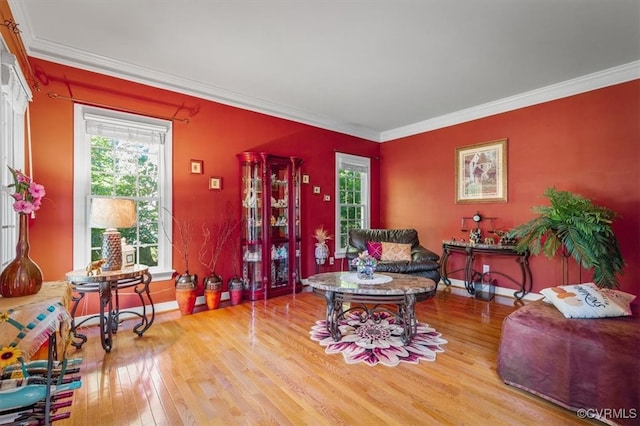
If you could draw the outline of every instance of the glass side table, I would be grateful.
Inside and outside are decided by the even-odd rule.
[[[87,341],[87,337],[77,331],[78,327],[91,319],[99,318],[101,342],[103,349],[109,353],[113,345],[112,336],[117,332],[121,314],[133,314],[142,320],[133,327],[133,332],[141,337],[152,324],[155,316],[155,310],[151,297],[149,287],[152,278],[146,265],[135,264],[116,271],[105,271],[97,275],[88,276],[86,270],[77,270],[66,273],[66,279],[72,284],[74,293],[71,313],[72,319],[72,330],[73,340],[72,345],[79,349]],[[87,293],[99,293],[100,312],[77,323],[75,319],[78,305]],[[118,290],[133,288],[135,293],[140,297],[142,313],[130,310],[120,311]],[[150,308],[147,310],[147,302]]]

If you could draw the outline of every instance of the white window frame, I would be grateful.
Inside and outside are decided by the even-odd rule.
[[[339,181],[340,171],[350,165],[366,169],[366,178],[363,180],[361,188],[361,203],[364,207],[363,228],[366,229],[370,227],[370,211],[371,207],[370,203],[371,197],[371,158],[336,152],[335,157],[335,197],[334,195],[336,209],[335,212],[335,255],[336,258],[344,258],[346,253],[346,247],[340,247],[340,235],[341,229],[340,225],[341,215],[341,210]]]
[[[161,281],[170,279],[175,271],[172,266],[172,159],[172,122],[160,119],[78,104],[74,104],[74,216],[73,257],[74,269],[83,269],[91,260],[91,234],[89,226],[91,179],[91,148],[86,130],[86,118],[94,119],[98,118],[106,122],[126,123],[126,126],[166,131],[163,147],[164,158],[161,158],[159,215],[160,221],[158,244],[158,265],[148,268],[154,281]]]
[[[15,258],[18,232],[18,215],[13,209],[12,189],[7,186],[13,183],[13,178],[7,166],[25,171],[25,112],[32,97],[32,93],[17,62],[16,57],[10,52],[1,35],[0,36],[0,271]]]

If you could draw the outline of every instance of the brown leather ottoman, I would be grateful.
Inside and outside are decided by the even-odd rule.
[[[567,319],[553,305],[538,301],[522,307],[505,318],[503,323],[497,370],[500,377],[505,383],[534,394],[574,411],[581,415],[585,413],[590,417],[602,416],[600,420],[610,424],[640,424],[640,317],[637,311],[630,317],[591,319]]]

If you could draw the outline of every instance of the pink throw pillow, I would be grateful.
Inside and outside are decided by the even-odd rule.
[[[367,241],[366,245],[368,253],[375,258],[375,259],[380,260],[382,255],[382,244],[379,242]]]

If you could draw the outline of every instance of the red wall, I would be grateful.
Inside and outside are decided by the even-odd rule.
[[[640,80],[381,144],[176,93],[36,59],[30,59],[42,85],[30,105],[35,179],[46,186],[47,198],[31,228],[31,254],[43,269],[45,280],[61,279],[72,267],[73,150],[73,106],[71,102],[49,97],[51,92],[125,110],[133,110],[151,115],[189,117],[189,124],[174,123],[174,211],[177,218],[191,217],[196,226],[229,203],[239,210],[239,169],[236,153],[253,150],[304,158],[302,172],[310,175],[311,183],[302,187],[303,219],[303,278],[314,272],[312,231],[319,226],[334,230],[334,151],[381,158],[373,163],[372,227],[416,227],[424,245],[439,253],[442,239],[466,237],[459,229],[460,217],[469,216],[477,210],[485,216],[498,216],[500,228],[508,228],[534,217],[530,207],[546,202],[541,196],[546,186],[578,192],[618,212],[622,217],[614,225],[627,265],[622,281],[623,290],[639,294],[640,189],[640,133],[639,118]],[[454,148],[507,137],[508,141],[509,202],[505,203],[459,205],[454,202]],[[531,259],[535,290],[562,282],[559,260],[539,256]],[[154,285],[154,302],[173,300],[173,284],[167,282]],[[196,259],[201,236],[197,233],[191,253],[190,271],[202,276],[205,272]],[[189,174],[189,159],[204,160],[204,175]],[[208,191],[208,176],[223,176],[223,191]],[[226,279],[234,274],[227,258],[218,269]],[[586,280],[589,276],[572,265],[571,281]],[[175,252],[174,269],[184,270]],[[313,185],[321,185],[321,195],[312,195]],[[331,202],[322,202],[323,193],[331,194]]]
[[[546,187],[573,191],[615,211],[622,217],[613,224],[627,266],[621,280],[621,289],[640,296],[639,260],[640,256],[640,80],[630,82],[409,137],[381,144],[381,189],[382,199],[381,222],[385,227],[417,227],[422,244],[440,253],[442,240],[453,237],[468,239],[468,234],[460,231],[461,216],[470,216],[477,211],[486,217],[498,217],[497,227],[507,229],[533,218],[532,206],[548,204],[542,195]],[[459,147],[508,137],[508,203],[456,204],[454,195],[455,149]],[[559,259],[550,260],[541,255],[530,260],[535,290],[562,283],[561,264]],[[592,277],[587,271],[579,271],[574,261],[570,260],[570,282],[586,281]],[[512,260],[498,260],[494,258],[486,262],[513,271]],[[505,286],[514,287],[498,277]],[[460,266],[461,259],[452,259]]]
[[[50,92],[124,110],[132,110],[154,116],[189,117],[189,123],[174,122],[173,139],[173,180],[174,214],[178,220],[188,217],[193,221],[196,232],[190,258],[189,272],[203,276],[205,271],[198,261],[198,252],[202,239],[199,224],[222,211],[229,202],[240,215],[239,163],[236,154],[243,151],[263,151],[279,155],[296,156],[303,159],[302,172],[310,175],[310,184],[302,187],[303,278],[315,272],[313,230],[321,225],[330,230],[334,229],[334,173],[335,151],[373,157],[378,157],[380,147],[377,143],[180,94],[32,58],[32,65],[40,80],[41,90],[34,93],[34,99],[30,107],[35,181],[45,185],[47,197],[31,227],[31,256],[41,266],[46,281],[62,279],[72,269],[73,155],[73,105],[70,101],[50,98]],[[154,302],[173,300],[173,283],[152,284]],[[373,224],[378,225],[379,194],[377,165],[373,161]],[[226,280],[234,274],[228,257],[219,262],[217,270]],[[204,160],[204,175],[195,175],[190,173],[190,159]],[[209,191],[208,176],[222,176],[223,191]],[[178,253],[174,251],[174,269],[183,273],[184,268]],[[322,195],[311,194],[313,185],[321,186]],[[331,202],[321,201],[324,193],[331,195]]]

